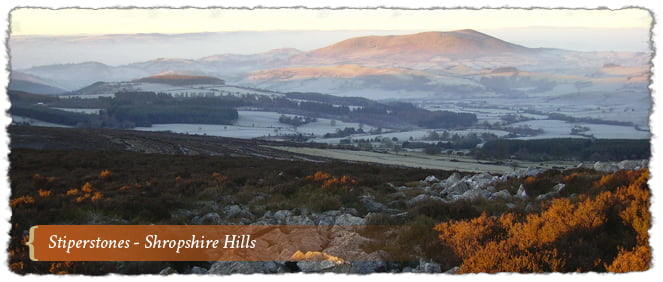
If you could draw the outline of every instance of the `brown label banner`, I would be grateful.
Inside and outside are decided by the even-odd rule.
[[[30,228],[30,238],[27,244],[30,249],[30,258],[35,261],[284,261],[293,260],[293,255],[309,252],[321,252],[335,244],[339,254],[328,255],[342,255],[344,260],[368,260],[359,249],[361,243],[367,240],[358,234],[371,228],[371,232],[383,232],[384,226],[332,225],[311,226],[307,225],[38,225]]]

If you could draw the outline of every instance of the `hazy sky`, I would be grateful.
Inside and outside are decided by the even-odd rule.
[[[561,27],[612,28],[648,28],[652,22],[651,14],[645,9],[597,10],[548,9],[483,9],[479,10],[457,9],[414,10],[374,9],[234,9],[53,9],[22,8],[11,11],[11,35],[125,34],[138,33],[182,33],[228,31],[306,30],[452,30],[470,28],[476,29],[499,28],[509,28],[531,26]]]
[[[534,9],[446,9],[421,10],[409,9],[253,9],[61,9],[19,8],[11,11],[9,44],[12,68],[19,69],[42,65],[94,61],[112,65],[119,65],[159,58],[196,59],[207,56],[226,53],[243,54],[257,53],[279,48],[295,48],[305,51],[323,47],[356,36],[404,34],[428,31],[449,31],[472,28],[510,42],[530,47],[558,48],[580,51],[649,51],[649,30],[653,20],[648,10],[635,8],[614,10]]]

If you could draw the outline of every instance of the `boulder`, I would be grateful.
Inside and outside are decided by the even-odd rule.
[[[398,191],[403,191],[411,189],[412,188],[410,188],[406,186],[400,186],[396,188]]]
[[[340,211],[339,209],[340,214],[349,214],[353,216],[359,216],[359,212],[354,208],[341,207]]]
[[[289,217],[293,215],[293,212],[289,210],[279,210],[273,214],[273,217],[277,220],[283,222],[285,221],[287,217]]]
[[[488,184],[498,179],[498,177],[495,177],[487,173],[480,173],[467,178],[466,183],[467,181],[470,185],[472,189],[476,189],[485,187]]]
[[[364,225],[366,224],[366,220],[364,218],[353,216],[349,214],[343,214],[335,218],[335,225]]]
[[[389,197],[394,198],[403,198],[407,197],[407,194],[404,192],[396,192],[389,194]]]
[[[349,263],[351,266],[350,273],[363,274],[368,274],[380,272],[387,272],[387,266],[386,262],[379,260],[374,261],[357,261]]]
[[[217,213],[215,212],[211,212],[209,213],[208,213],[203,216],[199,216],[195,217],[192,219],[192,223],[199,225],[219,225],[224,224],[222,217]]]
[[[523,199],[525,199],[527,198],[527,194],[525,190],[523,185],[521,184],[515,196],[516,197]]]
[[[432,176],[427,176],[424,180],[424,182],[429,183],[438,182],[440,181],[437,177],[430,175]]]
[[[207,272],[209,274],[219,274],[224,275],[237,273],[246,274],[260,273],[264,274],[273,273],[281,273],[285,272],[284,266],[276,263],[277,262],[267,261],[217,261],[212,264],[210,268]]]
[[[328,271],[337,266],[337,264],[331,261],[323,260],[325,261],[301,261],[297,262],[297,265],[302,272],[308,272],[306,273],[315,272],[319,272]]]
[[[224,216],[225,214],[226,218],[230,218],[238,216],[243,211],[241,207],[238,205],[231,205],[223,208]]]
[[[323,215],[327,216],[336,217],[342,214],[342,212],[338,210],[328,210],[330,211],[326,211],[322,213]]]
[[[333,225],[335,224],[335,220],[333,216],[326,215],[322,214],[323,215],[316,215],[315,218],[315,224],[320,225]]]
[[[558,184],[554,186],[553,185],[552,192],[557,193],[558,193],[562,190],[564,189],[565,185],[564,183],[560,183]]]
[[[593,168],[594,170],[606,172],[614,172],[618,170],[619,169],[618,165],[613,163],[607,162],[598,162],[598,161],[594,163]]]
[[[428,262],[423,265],[423,272],[428,273],[440,273],[441,271],[441,267],[440,265],[436,263]]]
[[[446,271],[445,270],[445,274],[457,274],[460,269],[461,268],[457,266],[455,267],[454,267]]]
[[[292,216],[286,217],[285,222],[286,225],[314,225],[315,223],[313,220],[305,216],[300,216]]]
[[[163,269],[159,272],[159,275],[164,275],[177,274],[178,272],[173,268],[169,266]]]
[[[206,274],[208,270],[204,268],[196,266],[193,266],[191,270],[191,273],[194,274]]]
[[[467,191],[461,195],[452,196],[452,199],[455,201],[463,199],[464,200],[474,200],[482,198],[488,199],[491,195],[491,193],[485,190],[479,189],[473,189]]]
[[[510,178],[516,178],[521,177],[521,173],[515,172],[508,172],[498,177],[498,179],[499,181],[503,182],[509,179]]]
[[[513,197],[512,196],[507,190],[501,190],[491,194],[489,198],[491,200],[500,199],[509,200]]]
[[[554,192],[548,192],[550,193],[541,194],[535,199],[539,200],[547,200],[552,198],[558,193]]]
[[[217,211],[219,210],[219,206],[217,202],[215,201],[209,200],[211,201],[197,201],[196,204],[198,210],[213,211]]]
[[[387,209],[387,207],[383,204],[375,201],[373,196],[371,195],[362,195],[360,199],[360,200],[364,205],[367,211],[370,212],[381,212]]]
[[[426,262],[422,260],[421,259],[419,264],[415,270],[416,272],[425,273],[441,273],[441,268],[440,264],[432,262]]]
[[[448,178],[441,182],[441,184],[445,186],[449,186],[461,181],[462,178],[458,172],[454,172],[453,174],[448,177]]]
[[[447,186],[440,194],[443,196],[448,196],[461,195],[471,189],[470,185],[466,182],[462,181],[454,184],[450,186]]]
[[[416,205],[426,200],[432,199],[433,200],[441,201],[442,202],[445,200],[441,198],[442,197],[428,195],[426,194],[421,194],[417,196],[407,201],[406,200],[406,205],[409,207]]]

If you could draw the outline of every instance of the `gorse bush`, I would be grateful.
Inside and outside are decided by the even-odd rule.
[[[317,171],[312,175],[307,176],[305,179],[312,182],[317,183],[322,183],[321,188],[326,189],[324,188],[329,188],[338,187],[346,189],[351,188],[352,185],[356,185],[357,181],[353,179],[346,175],[344,175],[341,177],[335,177],[330,174],[321,171]]]
[[[109,170],[102,170],[99,175],[99,178],[103,180],[107,180],[107,179],[111,178],[112,174],[113,173]]]
[[[610,186],[618,186],[612,191],[605,191],[594,197],[583,196],[576,202],[563,198],[552,200],[548,207],[537,213],[527,214],[506,213],[500,216],[489,217],[485,214],[469,220],[451,221],[440,223],[435,227],[443,244],[452,249],[456,259],[461,260],[460,273],[487,272],[545,272],[602,271],[623,272],[648,270],[651,259],[651,253],[648,243],[648,231],[651,226],[651,216],[648,209],[650,193],[647,183],[649,174],[647,170],[640,171],[618,172],[604,177],[595,183],[595,188]]]
[[[12,207],[12,208],[24,205],[28,205],[34,203],[34,198],[28,195],[24,195],[26,196],[23,196],[16,198],[10,200],[10,207]]]

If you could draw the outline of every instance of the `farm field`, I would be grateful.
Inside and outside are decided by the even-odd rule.
[[[334,149],[322,149],[302,147],[270,147],[275,149],[279,149],[295,153],[349,161],[364,162],[392,165],[416,168],[428,169],[451,170],[456,170],[466,172],[473,172],[504,173],[516,171],[524,171],[535,168],[570,167],[578,165],[576,162],[564,162],[560,161],[540,163],[518,161],[515,168],[506,163],[501,165],[484,163],[474,159],[461,157],[432,156],[417,152],[399,153],[383,153]]]

